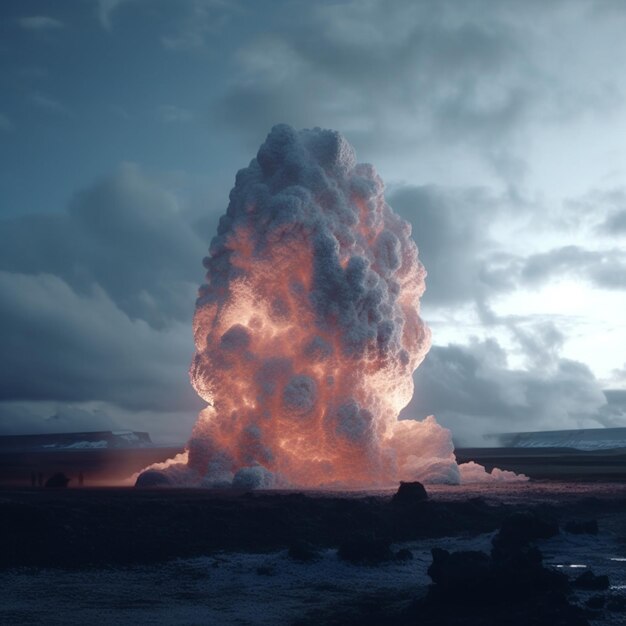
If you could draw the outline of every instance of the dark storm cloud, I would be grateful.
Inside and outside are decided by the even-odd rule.
[[[469,345],[434,346],[414,376],[416,390],[412,401],[404,412],[405,417],[422,417],[433,412],[440,423],[451,428],[458,442],[469,444],[484,444],[483,433],[604,426],[606,399],[597,380],[587,366],[579,362],[558,358],[548,367],[524,369],[509,368],[506,364],[506,353],[494,339],[482,342],[475,341]]]
[[[160,185],[143,176],[135,166],[124,166],[114,175],[75,195],[67,212],[19,217],[0,222],[0,343],[4,348],[0,367],[0,401],[53,401],[69,403],[99,401],[136,410],[195,412],[200,405],[188,382],[187,371],[192,352],[191,321],[196,288],[204,273],[199,262],[208,244],[195,232],[191,216],[179,209],[173,196]]]
[[[302,6],[294,11],[285,5],[282,18],[268,34],[242,46],[231,84],[217,108],[220,115],[239,129],[262,130],[280,118],[296,125],[309,125],[314,120],[360,134],[372,145],[391,133],[395,142],[407,134],[444,137],[448,142],[503,139],[527,114],[531,99],[521,75],[526,73],[525,55],[520,36],[507,22],[491,18],[482,20],[452,4],[427,2],[388,3],[381,2],[313,5],[306,9],[307,19],[302,18]]]
[[[211,111],[255,143],[270,125],[282,120],[297,126],[319,125],[340,128],[356,143],[358,150],[372,152],[394,149],[409,150],[416,159],[462,147],[491,167],[502,179],[517,181],[526,174],[525,150],[529,129],[616,110],[623,104],[623,95],[616,83],[601,72],[592,75],[584,69],[597,58],[580,52],[576,28],[563,31],[564,42],[555,41],[554,34],[562,20],[562,3],[470,1],[462,2],[403,1],[391,3],[382,1],[283,5],[271,28],[257,33],[241,44],[235,62],[231,62],[231,81]],[[602,17],[589,13],[586,2],[572,3],[571,14],[601,30]],[[565,50],[571,50],[570,59],[560,57]]]
[[[491,236],[490,227],[496,219],[510,213],[511,209],[504,198],[497,198],[482,188],[449,189],[433,186],[410,187],[405,185],[388,194],[388,201],[395,210],[412,224],[414,237],[418,245],[420,257],[428,272],[427,290],[424,301],[431,305],[446,306],[475,301],[483,302],[495,293],[512,288],[511,277],[500,269],[510,256],[499,250],[500,246]]]
[[[70,402],[105,400],[121,406],[137,409],[170,410],[184,406],[195,407],[195,401],[186,376],[191,345],[188,324],[179,324],[165,331],[157,331],[141,320],[131,321],[100,288],[93,286],[90,294],[78,295],[61,278],[47,274],[28,275],[0,272],[0,292],[3,296],[0,311],[0,343],[3,347],[3,357],[0,363],[0,400],[52,400]]]
[[[200,262],[209,241],[201,239],[177,206],[175,198],[161,187],[143,176],[135,166],[125,165],[114,175],[77,194],[66,213],[40,214],[3,220],[0,232],[0,270],[30,274],[48,273],[59,277],[80,293],[88,293],[95,283],[103,289],[119,308],[132,318],[145,320],[154,327],[162,327],[174,320],[191,320],[195,290],[202,278]]]

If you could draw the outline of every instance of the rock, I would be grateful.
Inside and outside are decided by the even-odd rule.
[[[497,553],[496,557],[478,551],[450,552],[440,549],[432,549],[433,561],[428,570],[433,582],[425,597],[416,601],[408,611],[405,624],[421,624],[425,626],[482,626],[494,624],[512,626],[557,626],[589,626],[583,610],[569,603],[566,595],[569,585],[567,577],[543,566],[541,552],[528,544],[520,545],[521,540],[511,543],[506,553]],[[517,543],[517,548],[512,548],[513,543]]]
[[[393,559],[393,554],[390,547],[390,540],[378,538],[370,534],[358,534],[342,542],[338,549],[338,557],[342,560],[355,564],[366,565],[374,565]]]
[[[579,589],[592,590],[605,590],[609,588],[609,580],[607,575],[594,575],[592,571],[588,570],[583,573],[574,580],[572,584]]]
[[[147,470],[139,474],[134,487],[146,488],[171,486],[171,481],[165,473],[158,470]]]
[[[66,488],[70,480],[65,474],[59,472],[51,476],[45,483],[45,488]]]
[[[587,534],[598,535],[598,524],[597,520],[593,519],[594,520],[580,521],[573,521],[567,522],[564,526],[564,530],[569,533],[574,534]]]
[[[491,560],[486,553],[478,551],[465,551],[451,552],[438,548],[433,548],[431,552],[433,560],[427,571],[433,582],[444,592],[452,592],[456,595],[465,596],[476,596],[477,593],[482,594],[485,586],[489,584],[493,574]]]
[[[301,562],[311,562],[320,558],[320,554],[317,548],[308,542],[301,540],[296,540],[288,547],[288,556],[292,559]]]
[[[551,538],[559,533],[559,527],[556,521],[544,518],[531,511],[525,511],[512,514],[504,519],[501,528],[492,541],[492,554],[494,558],[504,557],[511,552],[515,552],[535,540]]]
[[[604,595],[594,595],[588,599],[585,603],[587,607],[594,610],[598,610],[602,609],[605,605],[606,599]]]
[[[413,554],[410,550],[406,548],[401,548],[403,549],[398,550],[395,555],[395,559],[398,561],[404,562],[406,561],[413,560]]]
[[[491,555],[475,551],[450,552],[440,549],[432,549],[433,561],[427,572],[433,580],[432,595],[447,599],[451,602],[498,604],[527,601],[532,598],[563,594],[568,591],[569,581],[565,574],[543,567],[541,551],[529,543],[534,539],[550,537],[558,532],[558,524],[542,518],[531,512],[521,512],[505,518],[499,531],[493,539]]]
[[[397,492],[396,492],[392,498],[392,505],[411,506],[425,501],[429,498],[427,492],[422,483],[416,481],[412,482],[401,482]]]

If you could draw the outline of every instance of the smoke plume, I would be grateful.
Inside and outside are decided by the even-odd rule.
[[[339,132],[319,129],[297,131],[286,125],[275,126],[248,167],[238,171],[230,202],[205,260],[207,282],[200,288],[194,319],[195,356],[190,371],[192,385],[208,406],[201,412],[189,442],[186,462],[174,464],[163,471],[175,482],[262,487],[374,487],[394,484],[399,480],[458,483],[465,473],[474,480],[495,479],[478,466],[457,466],[449,431],[439,426],[431,415],[422,422],[397,418],[414,393],[412,375],[430,348],[430,333],[419,315],[419,301],[425,290],[425,275],[409,225],[385,203],[383,182],[371,165],[357,163],[353,148]]]

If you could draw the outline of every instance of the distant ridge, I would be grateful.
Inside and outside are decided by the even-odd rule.
[[[604,428],[561,430],[528,432],[506,433],[488,435],[485,437],[499,446],[513,448],[569,448],[577,450],[604,450],[626,448],[626,427],[615,427],[613,428]]]
[[[0,452],[9,452],[31,450],[45,450],[49,451],[56,450],[106,448],[125,448],[148,447],[153,445],[150,435],[146,432],[126,430],[117,430],[115,431],[98,431],[13,435],[0,435]]]

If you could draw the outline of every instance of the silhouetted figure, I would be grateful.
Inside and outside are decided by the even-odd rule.
[[[33,488],[36,487],[37,483],[37,477],[34,471],[31,474],[31,485]]]
[[[47,488],[66,488],[70,480],[66,475],[61,472],[54,474],[46,481],[45,486]]]
[[[83,471],[79,472],[78,481],[80,487],[82,487],[84,483],[84,477],[82,472]]]
[[[39,472],[37,477],[38,485],[39,487],[43,487],[43,481],[44,477],[42,472]]]

